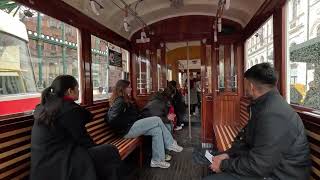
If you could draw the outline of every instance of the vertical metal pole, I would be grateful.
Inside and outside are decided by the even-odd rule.
[[[64,44],[65,40],[65,23],[62,22],[61,30],[62,34],[62,39],[63,43],[62,48],[62,56],[63,70],[63,74],[67,74],[67,70],[66,57],[66,45]]]
[[[310,36],[309,33],[309,28],[310,24],[309,26],[310,20],[310,0],[308,0],[307,3],[307,40],[305,41],[309,41]],[[306,63],[306,84],[305,82],[306,86],[306,90],[308,87],[308,63]]]
[[[187,40],[187,70],[188,86],[188,113],[189,129],[189,136],[190,140],[192,138],[191,129],[191,122],[190,107],[190,78],[189,63],[189,45]]]
[[[38,78],[39,78],[38,82],[41,83],[42,86],[45,86],[42,83],[43,80],[42,75],[42,48],[40,38],[42,33],[41,16],[41,15],[38,11],[37,16],[37,33],[38,37],[36,42],[37,44],[37,48],[38,64]]]
[[[307,41],[308,41],[310,37],[309,34],[309,28],[310,24],[309,26],[310,22],[310,0],[308,0],[307,3]]]

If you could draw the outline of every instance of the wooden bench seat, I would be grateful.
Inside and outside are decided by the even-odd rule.
[[[28,115],[27,116],[16,118],[10,118],[0,121],[0,179],[27,179],[30,171],[31,143],[31,130],[33,123],[32,116]],[[111,129],[107,125],[104,121],[104,116],[106,112],[106,104],[100,104],[88,108],[94,115],[93,121],[87,124],[86,127],[88,132],[96,144],[104,144],[106,143],[115,145],[119,150],[121,159],[124,159],[130,154],[137,148],[140,148],[139,155],[139,162],[140,168],[142,165],[143,156],[142,149],[142,137],[131,139],[125,139],[119,136]]]
[[[227,125],[214,125],[214,131],[216,138],[217,146],[219,151],[225,151],[230,148],[232,143],[234,139],[237,135],[240,130],[240,127],[233,126]]]
[[[246,98],[241,98],[240,103],[240,114],[239,123],[235,125],[233,125],[217,124],[213,125],[214,132],[216,139],[217,147],[219,151],[224,151],[231,147],[231,145],[234,140],[234,139],[240,131],[246,125],[248,120],[249,120],[249,115],[248,110],[249,100],[245,99]]]
[[[88,108],[93,114],[94,116],[94,120],[86,125],[87,130],[91,137],[97,145],[98,144],[112,144],[118,147],[120,155],[121,158],[124,159],[134,150],[139,147],[140,148],[140,152],[139,157],[140,157],[139,162],[140,167],[142,167],[143,154],[142,151],[142,137],[130,139],[125,139],[117,134],[117,133],[106,124],[104,120],[105,114],[107,113],[107,109],[105,105],[99,105]]]

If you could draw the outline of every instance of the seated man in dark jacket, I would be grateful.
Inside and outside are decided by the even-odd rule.
[[[310,175],[309,147],[305,132],[304,126],[299,116],[291,107],[279,93],[276,89],[277,77],[271,65],[267,63],[263,63],[254,66],[245,72],[244,76],[247,84],[247,93],[253,100],[250,106],[250,118],[246,127],[241,131],[230,149],[224,153],[213,157],[213,162],[210,167],[216,174],[206,177],[205,180],[246,180],[250,179],[255,180],[263,179],[274,180],[308,180]]]

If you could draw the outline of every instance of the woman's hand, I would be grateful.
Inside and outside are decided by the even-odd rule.
[[[167,117],[170,121],[174,121],[174,119],[176,116],[176,114],[170,113],[170,115],[169,113]]]

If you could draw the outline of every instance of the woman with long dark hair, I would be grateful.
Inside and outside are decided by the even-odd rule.
[[[131,92],[130,82],[125,80],[119,80],[113,90],[112,96],[110,100],[111,107],[110,108],[107,116],[110,126],[114,128],[121,134],[126,138],[134,138],[143,135],[152,136],[152,158],[150,164],[151,167],[170,168],[170,163],[165,161],[165,149],[177,152],[180,152],[184,149],[176,143],[171,134],[162,121],[160,117],[155,116],[141,119],[138,111],[130,100],[129,96]]]
[[[90,137],[84,125],[92,119],[92,114],[88,111],[77,104],[74,101],[78,100],[79,95],[78,84],[77,80],[73,77],[69,75],[62,75],[55,78],[50,87],[46,88],[42,93],[41,102],[36,108],[34,115],[34,124],[32,129],[31,142],[31,172],[30,179],[35,180],[72,180],[70,179],[83,180],[114,179],[119,179],[119,169],[121,162],[118,150],[114,145],[96,145]]]

